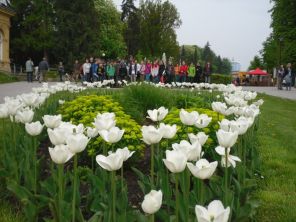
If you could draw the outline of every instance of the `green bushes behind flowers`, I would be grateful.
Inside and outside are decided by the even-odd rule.
[[[125,130],[123,137],[121,141],[117,143],[115,148],[127,146],[130,150],[139,151],[144,151],[144,145],[141,140],[142,137],[141,132],[141,127],[136,121],[131,118],[131,116],[126,114],[123,109],[118,102],[115,101],[109,96],[87,95],[89,96],[80,96],[73,100],[65,103],[61,106],[58,112],[62,114],[64,121],[70,121],[74,124],[78,124],[81,123],[85,126],[93,127],[94,118],[96,117],[98,113],[111,112],[115,113],[116,117],[116,125],[120,128]],[[88,154],[92,156],[96,154],[103,146],[107,146],[111,150],[111,144],[105,144],[102,138],[98,136],[89,143],[88,148]]]
[[[211,77],[211,81],[212,83],[221,84],[230,84],[232,80],[232,76],[230,75],[216,74],[212,74]]]
[[[209,136],[209,137],[206,143],[203,147],[206,149],[216,144],[216,132],[219,128],[219,124],[218,122],[222,120],[224,117],[223,115],[219,115],[214,111],[208,109],[200,108],[190,108],[185,110],[189,112],[196,111],[200,114],[205,114],[212,118],[212,120],[208,126],[206,128],[200,129],[195,126],[184,126],[181,121],[179,116],[180,110],[181,109],[173,108],[169,113],[164,120],[165,125],[166,124],[170,124],[171,125],[176,124],[178,128],[177,134],[176,135],[172,141],[174,143],[178,143],[182,140],[189,140],[188,138],[188,134],[190,133],[197,134],[198,132],[202,132],[202,131]]]

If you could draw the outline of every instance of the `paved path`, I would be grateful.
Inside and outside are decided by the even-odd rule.
[[[24,82],[16,82],[14,83],[0,84],[0,103],[4,103],[4,97],[7,96],[14,96],[18,95],[22,93],[26,93],[31,92],[33,87],[37,87],[41,86],[41,84],[37,82],[30,83]],[[270,95],[289,99],[296,100],[296,89],[294,88],[290,91],[283,90],[279,90],[275,87],[243,87],[244,90],[255,91],[260,93],[264,93]],[[56,84],[57,83],[51,82],[50,85],[52,84]]]
[[[37,82],[30,83],[24,82],[16,82],[12,83],[0,84],[0,103],[3,103],[4,101],[4,97],[7,96],[16,96],[23,93],[28,93],[32,91],[32,88],[37,87],[41,87],[39,86],[43,85]],[[52,85],[57,83],[49,83],[49,85]]]
[[[284,87],[283,90],[279,90],[275,87],[253,87],[249,86],[251,87],[243,87],[244,90],[253,91],[255,91],[259,93],[264,93],[268,95],[284,98],[289,99],[296,100],[296,88],[292,87],[291,91],[286,91],[286,90]]]

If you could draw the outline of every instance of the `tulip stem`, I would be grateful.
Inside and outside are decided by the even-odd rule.
[[[149,220],[150,222],[154,222],[154,214],[151,214],[149,218],[151,219]]]
[[[185,169],[184,174],[185,172],[185,178],[186,182],[185,184],[186,186],[185,191],[186,191],[185,195],[186,205],[189,206],[189,201],[190,185],[190,174],[188,169]],[[189,218],[189,207],[187,207],[186,210],[186,220],[190,219]]]
[[[58,167],[58,176],[59,192],[59,204],[58,202],[59,208],[59,221],[62,221],[62,209],[63,193],[63,169],[64,165],[63,164],[59,164]]]
[[[78,154],[74,155],[74,164],[73,168],[74,172],[74,177],[73,192],[72,207],[72,222],[75,222],[75,212],[76,198],[77,182],[77,163],[78,155],[76,155]]]
[[[151,180],[152,188],[154,188],[154,146],[152,143],[151,148],[151,170],[150,172],[151,176]]]
[[[124,184],[123,177],[124,179],[123,175],[124,171],[124,166],[122,163],[121,172],[121,183],[122,193],[124,189]]]
[[[33,141],[33,156],[34,172],[34,176],[33,180],[34,182],[33,189],[35,196],[37,193],[37,151],[36,138],[34,137],[32,137]]]
[[[176,216],[176,222],[180,221],[179,220],[179,214],[178,216],[179,212],[178,214],[179,210],[179,187],[178,189],[179,183],[178,179],[178,175],[176,172],[175,177],[175,190],[176,206],[175,212]]]
[[[112,214],[113,222],[116,222],[116,204],[115,206],[116,202],[116,189],[115,178],[116,180],[115,175],[115,171],[112,171],[111,174],[112,178],[111,178],[112,194]]]
[[[223,204],[227,205],[228,201],[227,195],[228,193],[228,151],[227,153],[228,149],[229,148],[225,148],[225,173],[224,188],[225,193],[224,197],[224,201],[225,203]]]

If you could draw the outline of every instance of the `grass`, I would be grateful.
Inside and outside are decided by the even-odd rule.
[[[17,77],[13,76],[10,76],[6,74],[0,72],[0,84],[3,83],[7,83],[14,82],[18,81]]]
[[[1,201],[0,204],[0,221],[3,222],[24,222],[23,218],[22,220],[22,215],[13,211],[12,208],[13,210],[12,206],[3,201]]]
[[[261,96],[265,101],[264,105],[261,108],[260,124],[258,133],[260,143],[259,152],[262,162],[262,174],[264,178],[259,185],[259,190],[255,193],[261,201],[261,206],[258,211],[257,221],[264,222],[289,222],[296,221],[296,213],[295,209],[296,203],[296,147],[295,143],[296,121],[295,115],[296,111],[296,101],[287,100],[269,96]]]

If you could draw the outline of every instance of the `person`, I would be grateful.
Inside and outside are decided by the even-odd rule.
[[[212,66],[210,62],[207,62],[204,69],[205,82],[207,83],[211,83]]]
[[[58,72],[60,79],[61,83],[63,80],[63,76],[65,72],[64,67],[62,62],[59,62],[58,68]]]
[[[78,78],[79,78],[80,74],[80,65],[78,60],[75,60],[75,62],[73,66],[73,77],[75,81],[76,83]]]
[[[199,83],[201,82],[202,70],[202,68],[199,62],[198,62],[196,66],[196,74],[194,80],[194,82]]]
[[[39,79],[39,83],[44,82],[42,81],[46,81],[46,74],[49,69],[49,65],[45,57],[44,57],[42,61],[39,64],[39,76],[40,74]]]
[[[127,73],[127,67],[124,60],[121,60],[119,67],[119,80],[122,81],[126,79]]]
[[[196,69],[193,63],[191,63],[188,69],[188,74],[189,82],[192,83],[193,83],[194,78],[196,74]]]
[[[183,61],[181,66],[180,69],[180,75],[179,73],[180,78],[180,82],[185,82],[186,80],[186,78],[188,74],[188,67],[185,62],[186,61]]]
[[[284,66],[282,64],[277,71],[277,86],[279,90],[282,90],[282,85],[283,79],[285,72]]]
[[[175,76],[175,77],[174,81],[177,82],[181,81],[180,80],[180,68],[178,62],[174,68]]]
[[[159,73],[159,69],[158,60],[155,60],[152,66],[151,71],[152,78],[154,83],[158,83],[159,81],[158,75]]]
[[[136,81],[137,73],[137,66],[134,60],[133,59],[130,63],[129,68],[129,73],[131,81],[131,82],[135,82]]]
[[[141,82],[144,81],[145,76],[145,72],[146,66],[143,60],[142,59],[139,70],[140,74],[140,80]]]
[[[286,87],[287,88],[285,89],[290,91],[291,90],[292,80],[292,74],[291,63],[288,63],[286,67],[285,74],[284,79],[283,77],[283,82],[285,82]]]
[[[110,61],[106,68],[106,71],[108,79],[114,79],[115,72],[115,68],[114,63],[112,60],[111,63]]]
[[[158,80],[162,83],[164,83],[164,79],[166,75],[166,68],[164,63],[161,59],[159,65],[158,77]]]
[[[173,80],[174,82],[175,72],[174,66],[172,62],[173,61],[169,61],[167,68],[167,77],[166,82],[170,84],[172,83]]]
[[[87,81],[87,77],[88,78],[90,74],[89,74],[91,66],[91,64],[90,64],[88,59],[86,57],[85,62],[82,67],[83,71],[83,78],[81,80],[82,82]]]
[[[36,81],[39,81],[40,76],[39,71],[39,66],[35,66],[34,69],[34,73]]]
[[[145,67],[145,81],[149,82],[150,80],[152,68],[152,66],[150,62],[150,60],[147,60]]]
[[[93,57],[90,57],[89,64],[90,62],[90,69],[88,73],[87,74],[86,79],[87,77],[86,81],[89,82],[93,82],[93,73],[94,75],[95,71],[96,73],[98,68],[96,63],[95,62]]]
[[[27,82],[33,82],[33,74],[34,64],[30,57],[29,57],[25,64],[26,68],[27,78]]]
[[[291,75],[291,86],[295,86],[295,75],[293,71],[291,63],[288,63],[286,67],[287,67],[286,70],[285,74],[286,74],[290,73]]]

